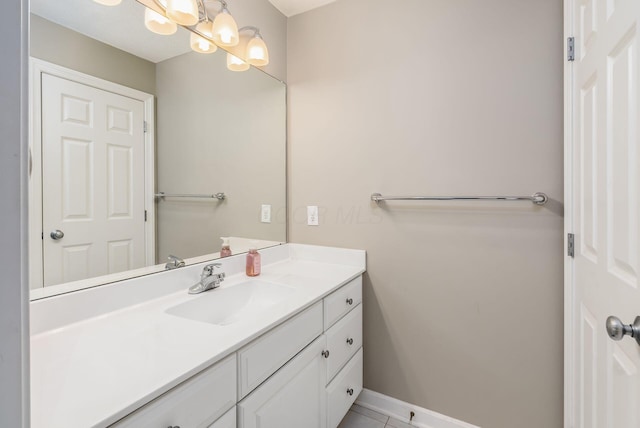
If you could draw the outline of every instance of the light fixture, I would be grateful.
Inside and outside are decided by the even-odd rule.
[[[244,27],[239,30],[235,21],[229,11],[225,0],[217,0],[221,5],[221,9],[212,21],[205,5],[205,0],[153,0],[160,9],[160,12],[150,8],[145,9],[145,26],[154,33],[168,35],[177,32],[177,24],[187,27],[191,27],[190,42],[191,49],[200,53],[214,53],[219,46],[229,48],[237,46],[240,42],[240,31],[252,31],[253,33],[246,44],[230,50],[234,53],[227,53],[227,69],[234,71],[244,71],[249,69],[251,65],[260,67],[269,64],[269,52],[258,28],[251,26]],[[122,0],[94,0],[106,4],[117,4]]]
[[[190,38],[190,45],[193,50],[199,53],[204,53],[206,54],[215,52],[218,48],[217,45],[210,40],[212,37],[212,22],[207,20],[199,23],[196,27],[195,30],[199,32],[201,35],[194,32],[191,33]]]
[[[253,35],[247,44],[246,49],[245,58],[248,63],[255,66],[266,66],[269,62],[269,55],[267,47],[262,37],[258,28],[250,26],[244,27],[239,30],[241,32],[246,30],[249,31],[253,31]]]
[[[197,0],[167,0],[166,11],[167,17],[179,25],[190,26],[197,24],[199,20],[199,9]]]
[[[240,58],[230,53],[227,53],[227,68],[232,71],[245,71],[250,68],[250,64],[249,64]]]
[[[122,0],[93,0],[97,3],[107,6],[115,6],[120,4]]]
[[[219,0],[223,6],[219,14],[214,18],[212,31],[213,33],[213,39],[218,46],[225,47],[229,47],[236,46],[239,42],[239,36],[237,24],[234,19],[228,11],[226,2],[223,0]]]
[[[144,17],[145,27],[154,33],[162,35],[170,35],[174,34],[177,30],[177,24],[158,12],[149,8],[146,8]]]

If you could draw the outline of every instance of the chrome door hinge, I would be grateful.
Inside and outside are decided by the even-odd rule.
[[[146,133],[148,132],[148,126],[147,121],[143,121],[143,132]]]
[[[575,236],[572,232],[567,235],[567,255],[573,258],[575,254]]]
[[[574,61],[575,59],[575,38],[570,36],[567,40],[567,60],[570,61]]]

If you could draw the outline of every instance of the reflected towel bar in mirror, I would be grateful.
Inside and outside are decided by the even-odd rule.
[[[385,201],[390,201],[394,200],[399,201],[447,201],[468,200],[473,201],[477,200],[498,201],[529,201],[537,205],[544,205],[548,201],[548,197],[545,193],[537,192],[530,196],[384,196],[379,193],[375,193],[371,195],[371,200],[377,203]]]
[[[161,192],[154,194],[155,198],[161,198],[159,199],[170,198],[194,198],[215,199],[221,201],[226,199],[225,193],[221,192],[213,194],[173,194]]]

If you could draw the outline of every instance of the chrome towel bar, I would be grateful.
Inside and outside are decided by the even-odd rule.
[[[485,200],[490,201],[494,200],[499,201],[529,201],[537,205],[544,205],[548,201],[548,197],[545,193],[537,192],[530,196],[384,196],[379,193],[373,193],[371,196],[371,200],[377,203],[385,201],[447,201],[468,200],[472,201],[479,200]]]
[[[162,192],[158,192],[160,193],[154,194],[155,198],[196,198],[213,199],[217,199],[221,201],[226,199],[226,194],[221,192],[213,194],[170,194]]]

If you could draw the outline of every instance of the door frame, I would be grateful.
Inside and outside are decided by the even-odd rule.
[[[574,414],[575,408],[574,349],[575,337],[576,333],[574,327],[575,303],[574,258],[568,255],[568,233],[574,233],[574,195],[573,182],[574,124],[575,112],[573,83],[575,79],[574,63],[567,58],[567,41],[569,37],[575,37],[574,9],[576,5],[576,0],[564,0],[564,43],[563,47],[564,79],[564,229],[564,350],[564,428],[575,428]]]
[[[153,95],[42,60],[31,57],[29,62],[30,72],[29,99],[31,103],[29,111],[29,177],[29,206],[28,231],[39,230],[43,233],[42,186],[42,112],[41,105],[42,85],[41,74],[47,74],[144,102],[144,120],[146,124],[146,130],[144,134],[144,160],[145,166],[144,181],[144,205],[147,215],[145,226],[145,262],[147,267],[155,264],[155,163],[155,99]],[[38,238],[37,233],[29,233],[29,279],[30,289],[44,288],[43,267],[43,237]]]

